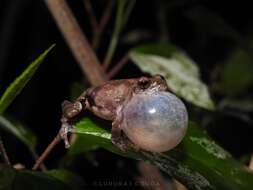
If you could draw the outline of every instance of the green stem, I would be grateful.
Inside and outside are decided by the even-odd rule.
[[[125,2],[127,1],[123,0],[118,0],[117,3],[117,9],[115,25],[113,33],[111,39],[106,55],[105,59],[103,63],[103,66],[105,70],[107,69],[110,63],[116,48],[120,31],[121,31],[121,27],[123,22],[123,17]]]
[[[129,4],[127,6],[124,17],[124,21],[122,25],[122,27],[124,27],[128,20],[133,9],[136,2],[136,0],[131,0],[130,2],[129,0]]]

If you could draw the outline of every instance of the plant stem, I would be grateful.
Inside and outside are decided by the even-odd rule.
[[[155,190],[166,190],[166,181],[161,174],[161,173],[157,167],[148,163],[142,161],[138,163],[138,169],[141,174],[141,177],[139,178],[140,184],[144,184],[143,187],[144,189]]]
[[[44,0],[49,9],[65,39],[70,48],[82,71],[92,85],[97,85],[103,83],[106,79],[105,73],[104,73],[102,68],[99,63],[99,61],[96,56],[95,53],[90,46],[85,36],[82,32],[80,27],[77,22],[77,21],[74,17],[72,12],[68,6],[65,0]]]
[[[84,74],[92,85],[96,86],[106,81],[107,79],[106,75],[104,71],[100,65],[95,53],[92,49],[72,13],[65,0],[45,0],[45,2],[53,16],[58,26],[77,61]],[[125,0],[118,3],[118,9],[117,14],[116,25],[114,33],[109,49],[108,58],[107,59],[109,64],[115,49],[118,39],[118,35],[120,31],[122,22],[123,9],[125,4]],[[37,170],[40,165],[53,149],[61,140],[59,132],[57,135],[38,159],[32,169]],[[100,22],[105,25],[106,18]]]
[[[251,158],[249,165],[249,169],[253,170],[253,155],[252,153]]]
[[[100,41],[101,36],[104,29],[106,25],[107,24],[110,17],[113,5],[113,0],[108,0],[107,5],[101,18],[99,24],[97,21],[96,17],[92,8],[92,6],[90,0],[83,0],[84,5],[87,13],[89,17],[93,33],[92,46],[93,49],[96,50],[98,48]]]
[[[90,0],[83,0],[84,6],[87,13],[89,17],[90,23],[94,34],[95,32],[96,34],[96,32],[98,29],[98,25],[97,20],[92,7]]]
[[[5,163],[5,164],[10,165],[11,165],[10,161],[5,148],[1,137],[0,135],[0,153],[2,156]]]
[[[84,74],[92,85],[98,85],[106,81],[106,76],[101,66],[100,65],[95,53],[90,46],[86,38],[73,15],[67,4],[64,0],[45,0],[45,2],[53,16],[67,43],[69,46]],[[53,149],[61,140],[59,132],[57,135],[38,159],[37,159],[35,164],[32,169],[37,170],[45,159]]]
[[[127,6],[126,10],[124,14],[124,21],[122,25],[123,28],[126,24],[128,20],[133,9],[136,2],[136,0],[132,0],[128,2],[129,4]]]
[[[123,0],[119,0],[118,2],[117,0],[117,9],[115,25],[114,29],[109,46],[104,60],[103,63],[103,67],[105,71],[109,66],[116,48],[118,42],[118,38],[121,30],[122,29],[123,17],[125,2],[127,1]]]
[[[56,137],[53,140],[47,147],[40,157],[36,160],[36,162],[32,168],[32,170],[37,170],[45,159],[53,149],[61,140],[60,133],[58,133]]]
[[[114,2],[113,0],[109,0],[107,5],[101,18],[97,29],[94,33],[94,36],[92,42],[92,46],[95,51],[98,48],[101,38],[102,33],[105,27],[108,22],[111,15],[112,10],[113,6],[113,2]]]
[[[121,60],[111,69],[107,75],[107,77],[109,80],[113,78],[128,62],[129,60],[129,55],[127,52],[127,54],[123,56]]]
[[[173,181],[175,186],[175,190],[187,190],[187,188],[181,183],[175,179]]]
[[[37,161],[39,157],[37,153],[33,148],[29,148],[30,151],[35,161]],[[47,168],[43,162],[43,160],[40,164],[40,168],[42,171],[46,171],[47,169]]]

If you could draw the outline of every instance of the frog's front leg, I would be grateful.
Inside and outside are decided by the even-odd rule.
[[[68,101],[64,101],[62,104],[62,114],[61,123],[62,123],[60,131],[60,135],[63,140],[64,140],[65,146],[67,148],[71,147],[70,146],[68,139],[68,134],[69,132],[73,132],[73,127],[71,123],[72,123],[73,119],[77,116],[85,109],[83,105],[80,100],[78,100],[74,102],[73,103]]]
[[[131,142],[128,138],[123,132],[123,131],[120,126],[121,120],[119,117],[112,122],[111,137],[112,143],[116,145],[118,147],[123,151],[125,151],[129,149],[133,149],[137,150],[139,149],[135,144]]]

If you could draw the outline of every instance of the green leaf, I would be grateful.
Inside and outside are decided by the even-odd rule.
[[[218,36],[218,37],[230,39],[240,44],[242,43],[243,39],[237,31],[218,14],[210,9],[207,8],[203,6],[194,6],[193,8],[189,9],[185,12],[186,17],[191,20],[195,27],[195,29],[198,33],[199,37],[205,36],[209,37],[214,36]]]
[[[21,75],[14,80],[6,90],[0,99],[0,114],[4,114],[3,113],[5,110],[12,102],[16,97],[22,90],[35,73],[38,68],[40,64],[55,45],[52,45],[26,68]]]
[[[14,169],[13,169],[8,166],[7,166],[0,164],[0,190],[6,190],[11,189],[12,185],[12,181],[13,181],[15,177],[15,173],[16,173]]]
[[[8,132],[9,132],[15,136],[21,141],[31,150],[35,148],[37,140],[35,134],[33,134],[33,132],[19,123],[15,121],[15,123],[12,121],[3,116],[0,115],[0,127]]]
[[[222,100],[219,104],[219,109],[224,110],[222,109],[229,108],[235,109],[245,112],[252,112],[253,110],[253,100],[250,98],[244,98],[236,99],[230,98],[226,98]]]
[[[2,165],[0,165],[0,190],[28,190],[26,189],[33,190],[43,190],[47,189],[60,190],[65,190],[70,189],[69,186],[56,178],[41,172],[37,172],[25,170],[22,170],[18,171],[8,166]]]
[[[69,189],[76,190],[80,190],[84,189],[85,184],[81,177],[76,175],[70,171],[61,169],[62,170],[52,170],[44,172],[42,173],[44,173],[55,178],[68,185]]]
[[[200,79],[199,70],[195,62],[184,53],[174,46],[170,44],[149,44],[141,46],[135,48],[130,52],[130,56],[133,62],[143,71],[148,73],[152,75],[159,74],[164,76],[171,90],[176,94],[184,98],[188,101],[198,106],[208,109],[212,110],[214,109],[214,105],[210,97],[207,87]]]
[[[219,92],[225,95],[231,96],[235,96],[240,95],[246,92],[249,88],[253,86],[253,77],[252,73],[253,69],[253,60],[251,55],[247,52],[239,48],[236,49],[230,53],[229,57],[225,60],[225,66],[221,75],[221,80],[218,85],[217,88]]]
[[[166,173],[174,177],[191,189],[214,189],[221,190],[219,189],[230,190],[247,190],[252,188],[253,182],[253,173],[248,170],[242,165],[231,157],[231,155],[224,150],[206,135],[192,122],[189,123],[189,128],[185,137],[178,147],[172,150],[164,153],[155,153],[144,151],[129,150],[124,153],[111,143],[111,134],[106,130],[99,127],[89,119],[84,119],[76,124],[76,131],[79,139],[83,142],[87,139],[93,139],[93,145],[104,148],[114,153],[134,159],[147,161],[157,166]],[[75,146],[79,146],[79,150],[74,153],[82,153],[81,145],[77,143],[70,148],[77,150]],[[82,150],[86,151],[85,148]]]
[[[16,190],[43,190],[47,189],[60,190],[83,190],[85,185],[83,180],[78,176],[71,172],[66,170],[52,170],[44,172],[40,172],[25,170],[16,170],[8,166],[1,164],[0,165],[0,190],[9,190],[7,189]]]
[[[79,126],[86,126],[83,128],[84,127],[77,128],[77,133],[81,133],[82,135],[82,130],[84,129],[86,134],[90,133],[91,135],[86,136],[86,138],[77,138],[76,142],[75,143],[70,149],[68,152],[69,155],[73,155],[77,154],[81,152],[85,152],[96,149],[97,148],[102,145],[100,144],[107,143],[108,143],[107,140],[105,141],[99,137],[105,135],[105,139],[106,139],[110,138],[110,134],[105,130],[97,127],[97,125],[90,120],[88,119],[84,119],[86,120],[82,120],[78,125]]]

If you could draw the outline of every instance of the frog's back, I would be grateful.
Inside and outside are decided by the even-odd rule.
[[[116,115],[116,110],[125,100],[125,99],[131,95],[131,90],[132,90],[131,86],[133,86],[134,82],[133,80],[126,80],[122,79],[124,80],[116,80],[108,82],[97,87],[93,88],[87,92],[87,98],[89,102],[90,106],[90,110],[97,115],[103,118],[108,120],[112,120]]]

